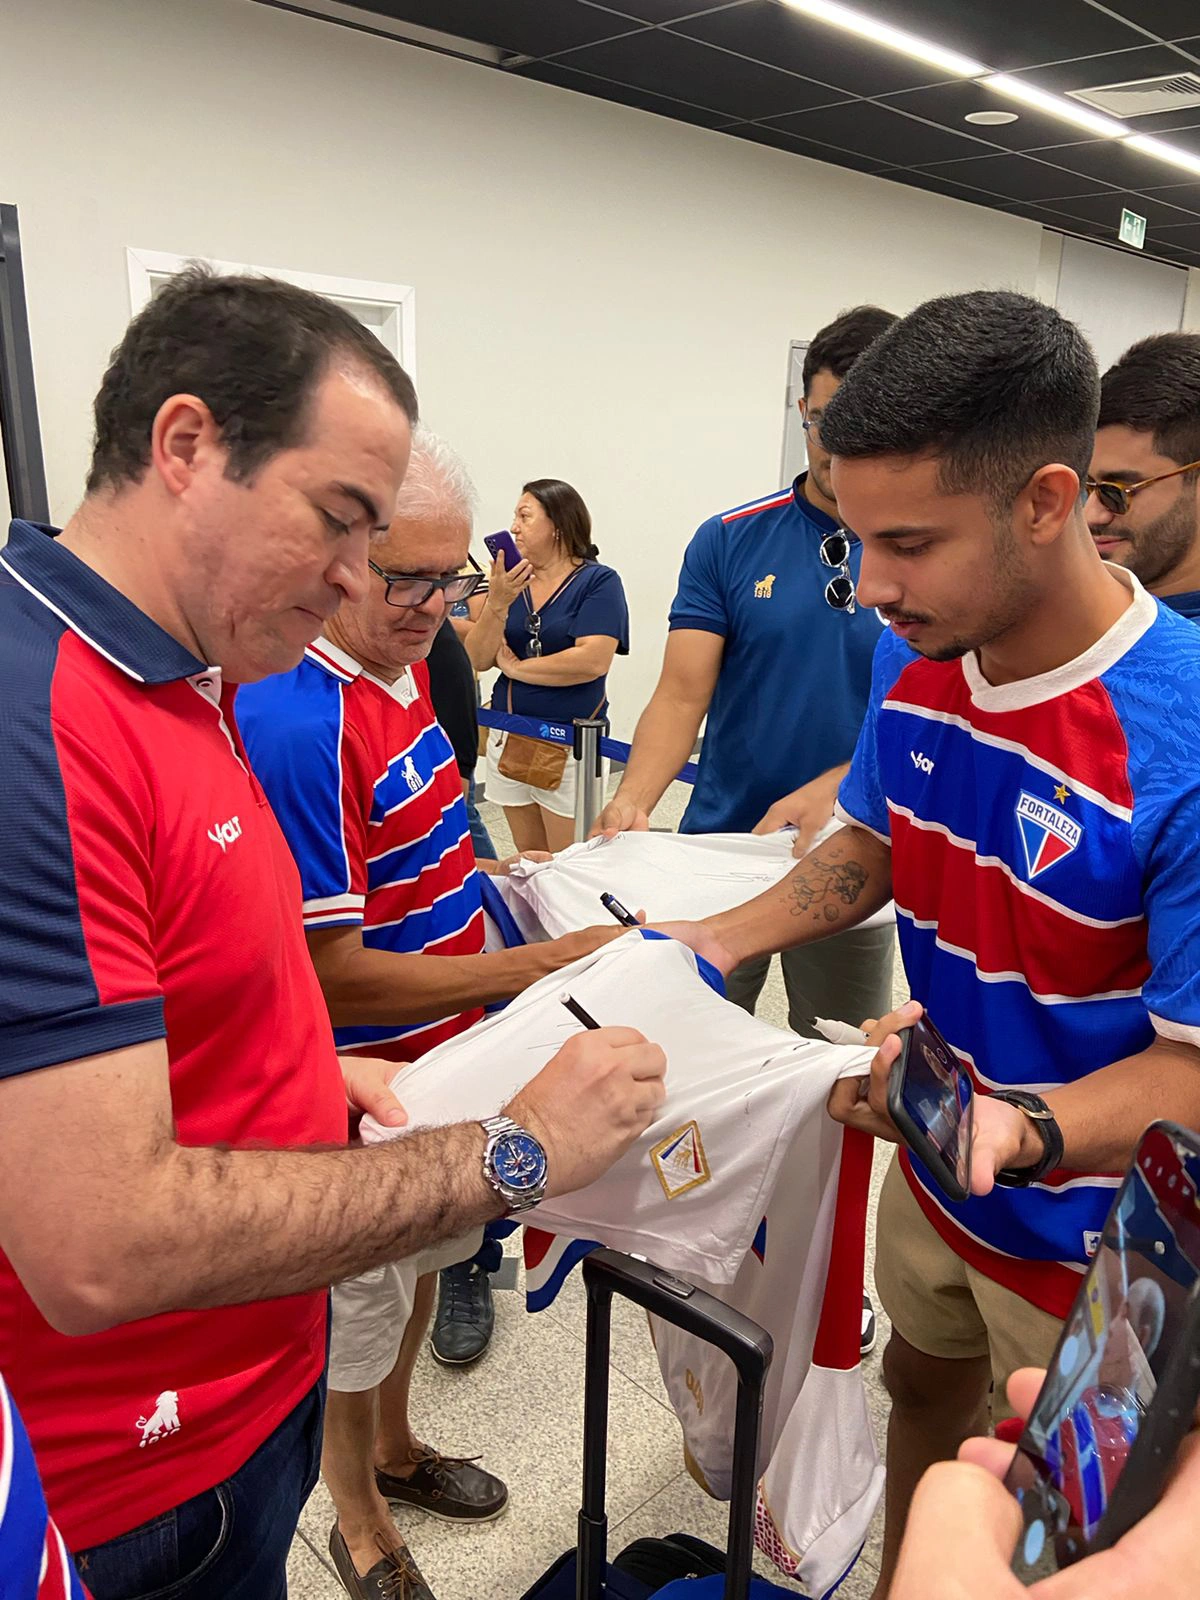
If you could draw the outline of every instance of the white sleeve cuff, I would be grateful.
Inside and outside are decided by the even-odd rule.
[[[1200,1027],[1172,1021],[1161,1017],[1153,1013],[1149,1013],[1149,1019],[1157,1034],[1166,1039],[1190,1044],[1200,1049]]]
[[[845,825],[863,829],[871,834],[890,849],[891,845],[890,836],[880,832],[847,811],[839,802],[835,802],[834,815]]]

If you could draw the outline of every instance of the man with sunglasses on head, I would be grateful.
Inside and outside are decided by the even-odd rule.
[[[1194,621],[1200,617],[1200,334],[1168,333],[1135,343],[1103,377],[1099,421],[1089,477],[1086,513],[1091,534],[1102,557],[1129,568],[1162,603]]]
[[[685,551],[659,683],[637,726],[629,761],[615,796],[596,821],[593,834],[647,829],[655,806],[691,753],[707,716],[696,784],[680,825],[681,833],[772,832],[789,825],[797,827],[796,854],[802,854],[832,818],[838,786],[845,774],[868,703],[872,656],[882,628],[872,608],[855,603],[861,548],[841,523],[819,426],[825,409],[856,359],[897,317],[868,304],[844,312],[817,333],[804,356],[801,407],[809,467],[791,485],[706,520]],[[853,1025],[891,1010],[894,933],[889,925],[852,930],[820,946],[785,952],[781,959],[792,1030],[814,1038],[813,1016],[831,1017]],[[753,1013],[767,976],[770,957],[745,962],[727,981],[730,999]],[[873,1349],[876,1319],[864,1296],[862,1350]]]
[[[461,461],[439,438],[418,427],[407,474],[386,539],[372,550],[370,587],[360,599],[346,599],[295,670],[242,688],[237,711],[247,751],[300,869],[307,941],[342,1053],[409,1062],[482,1018],[484,1005],[509,999],[540,978],[594,950],[625,931],[608,925],[542,944],[485,954],[481,889],[454,752],[433,711],[426,659],[453,603],[470,597],[481,575],[465,573],[475,493]],[[470,1461],[444,1456],[415,1437],[407,1410],[411,1380],[432,1307],[437,1269],[472,1253],[469,1243],[457,1252],[411,1257],[335,1287],[322,1470],[338,1513],[329,1544],[341,1580],[351,1596],[430,1596],[391,1516],[389,1500],[467,1524],[497,1517],[508,1502],[505,1484]],[[471,1280],[490,1301],[486,1270],[473,1263]]]

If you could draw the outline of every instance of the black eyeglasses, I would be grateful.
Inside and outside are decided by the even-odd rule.
[[[442,591],[449,606],[465,600],[475,593],[483,579],[481,572],[460,573],[434,578],[421,575],[387,572],[369,559],[368,564],[371,571],[384,580],[387,586],[385,599],[388,604],[403,608],[415,607],[424,603],[438,590]]]
[[[1102,506],[1114,516],[1123,516],[1129,512],[1131,499],[1143,489],[1157,483],[1200,468],[1200,460],[1131,484],[1125,484],[1108,480],[1097,480],[1089,477],[1084,481],[1088,495],[1096,495]]]
[[[540,635],[541,629],[541,620],[539,612],[531,611],[526,620],[526,627],[530,637],[528,648],[528,657],[533,658],[540,658],[544,652]]]
[[[850,572],[849,561],[851,546],[850,537],[842,528],[823,537],[819,549],[820,559],[825,566],[837,570],[838,575],[830,579],[824,590],[825,601],[833,609],[852,615],[856,612],[856,587]]]
[[[806,435],[812,439],[820,447],[820,419],[810,418],[807,414],[802,418],[801,425]]]

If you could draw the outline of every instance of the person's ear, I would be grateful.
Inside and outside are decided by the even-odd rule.
[[[188,488],[200,463],[215,450],[220,450],[219,431],[211,412],[204,402],[192,394],[171,395],[159,408],[152,423],[151,442],[151,462],[168,493],[177,496]]]
[[[1078,473],[1063,463],[1051,463],[1040,468],[1032,475],[1018,495],[1014,509],[1017,526],[1023,525],[1030,542],[1037,547],[1048,547],[1059,538],[1081,503],[1081,486]]]

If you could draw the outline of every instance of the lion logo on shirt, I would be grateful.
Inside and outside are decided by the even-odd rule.
[[[140,1449],[180,1430],[181,1424],[178,1407],[178,1392],[167,1390],[158,1395],[155,1408],[150,1417],[138,1417],[136,1426],[142,1430]]]
[[[754,583],[754,598],[772,599],[773,587],[776,578],[776,574],[769,574]]]

